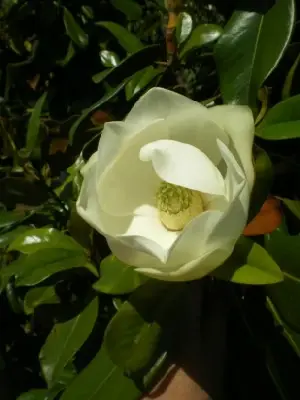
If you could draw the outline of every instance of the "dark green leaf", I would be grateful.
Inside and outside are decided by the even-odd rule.
[[[150,84],[151,80],[152,81],[164,72],[165,68],[154,68],[153,65],[135,73],[126,86],[125,90],[126,94],[126,99],[129,101],[132,97],[138,93]]]
[[[112,294],[117,295],[129,293],[133,291],[148,279],[146,277],[136,272],[133,267],[127,265],[122,262],[112,255],[110,255],[103,260],[100,265],[100,272],[101,278],[92,286],[96,290],[108,294]]]
[[[299,219],[300,219],[300,201],[298,200],[293,200],[285,198],[281,198],[282,201],[287,208]],[[0,244],[1,242],[1,237],[0,239]]]
[[[35,311],[33,310],[40,305],[47,304],[59,304],[60,300],[56,293],[55,288],[54,286],[41,286],[43,287],[39,287],[31,289],[26,293],[24,300],[24,310],[26,314],[31,314]]]
[[[215,53],[217,65],[220,77],[221,91],[225,103],[245,104],[256,108],[256,98],[259,89],[271,71],[275,68],[279,61],[290,40],[295,20],[295,7],[294,0],[277,0],[271,8],[265,13],[249,11],[235,11],[232,17],[225,27],[224,33],[219,40],[215,48]]]
[[[40,120],[42,109],[47,97],[47,92],[45,92],[38,100],[35,105],[30,118],[29,120],[26,137],[26,150],[31,153],[38,144],[40,127]]]
[[[100,57],[101,61],[104,66],[109,68],[112,67],[116,67],[120,62],[119,58],[117,54],[111,51],[107,50],[102,50],[100,53]]]
[[[140,399],[141,393],[135,385],[133,381],[124,375],[120,369],[111,361],[104,348],[102,348],[92,361],[68,387],[62,396],[60,400],[97,400],[101,399],[118,400],[136,400]]]
[[[24,212],[18,211],[0,211],[0,230],[9,228],[19,222],[24,220],[25,214]]]
[[[140,40],[139,41],[138,37],[131,33],[126,29],[120,25],[113,22],[96,22],[97,26],[99,26],[108,30],[118,41],[121,46],[129,53],[133,53],[137,51],[142,49],[144,47]]]
[[[80,250],[80,252],[67,249],[62,249],[44,248],[26,256],[22,256],[18,259],[0,270],[0,277],[3,284],[12,276],[15,276],[16,280],[16,286],[31,286],[42,282],[54,274],[66,270],[84,266],[90,270],[93,274],[97,275],[97,271],[92,265],[88,263],[87,258]]]
[[[296,95],[285,100],[277,104],[269,110],[262,122],[257,129],[256,135],[265,139],[270,140],[278,140],[291,139],[300,137],[299,131],[300,121],[300,95]]]
[[[88,338],[93,328],[97,318],[98,310],[98,298],[94,298],[83,311],[74,318],[66,322],[56,324],[53,328],[40,352],[40,360],[43,373],[49,387],[52,387],[57,382],[58,382],[63,372],[64,368],[72,359]]]
[[[176,38],[177,42],[179,45],[181,44],[188,38],[192,31],[193,25],[193,20],[190,14],[189,14],[185,12],[181,12],[179,17],[179,21],[176,26]]]
[[[255,160],[255,182],[251,197],[250,205],[249,216],[248,220],[251,221],[258,213],[269,195],[273,179],[273,170],[272,163],[267,153],[262,149],[258,149]]]
[[[233,253],[226,262],[212,273],[212,275],[218,278],[237,283],[258,285],[273,284],[283,281],[283,274],[279,267],[264,248],[250,239],[242,236],[236,245]]]
[[[125,87],[129,80],[131,75],[133,75],[136,71],[153,63],[158,57],[160,48],[156,45],[149,46],[130,56],[120,63],[119,66],[112,68],[106,76],[106,79],[108,83],[113,85],[113,88],[108,92],[98,101],[82,113],[82,114],[72,126],[69,133],[69,137],[70,143],[72,143],[75,132],[81,124],[89,115],[112,99]],[[94,82],[98,83],[103,80],[103,75],[101,72],[101,80],[97,80],[97,75],[93,77]],[[122,82],[114,86],[114,81]]]
[[[37,183],[31,182],[23,178],[6,177],[6,178],[0,179],[0,202],[4,203],[7,207],[11,208],[15,208],[17,204],[24,204],[32,206],[37,206],[49,199],[49,193],[47,189],[43,186]],[[31,194],[34,193],[34,196]]]
[[[67,51],[67,52],[64,58],[60,60],[56,61],[56,64],[62,67],[66,66],[72,59],[75,56],[76,52],[72,41],[71,40],[68,46]]]
[[[282,327],[283,331],[282,333],[288,341],[298,356],[299,358],[300,356],[300,333],[298,332],[293,331],[285,322],[281,317],[278,312],[275,306],[272,302],[270,298],[267,298],[267,305],[269,309],[272,313],[276,323]]]
[[[291,95],[292,85],[295,73],[298,67],[300,60],[300,54],[299,54],[296,59],[291,68],[289,71],[288,75],[286,77],[282,91],[282,99],[284,100],[290,97]]]
[[[118,66],[111,69],[109,73],[105,77],[106,81],[110,84],[114,84],[115,82],[119,82],[131,76],[138,71],[144,68],[153,64],[155,60],[159,57],[159,46],[155,45],[151,45],[143,48],[140,50],[129,56],[121,62]],[[103,79],[103,71],[100,71],[100,78],[98,74],[93,76],[93,81],[96,83],[100,83]]]
[[[17,399],[18,400],[46,400],[47,392],[49,392],[45,389],[32,389],[32,390],[26,393],[21,394]]]
[[[201,24],[196,27],[193,31],[189,38],[180,52],[180,58],[182,58],[188,54],[191,50],[195,49],[200,48],[213,42],[217,40],[222,35],[223,29],[221,26],[214,24]]]
[[[176,301],[186,287],[184,284],[175,284],[151,280],[141,286],[130,296],[129,301],[124,302],[117,314],[112,318],[106,330],[104,338],[104,344],[113,362],[127,372],[136,372],[145,368],[151,363],[158,348],[159,341],[161,336],[161,324],[172,314],[171,310],[176,308]]]
[[[71,145],[73,142],[74,136],[77,130],[81,124],[89,115],[102,106],[107,102],[114,98],[124,87],[129,79],[126,79],[126,80],[120,83],[119,85],[112,89],[107,93],[98,101],[86,110],[82,112],[82,114],[76,121],[72,126],[69,133],[69,139]]]
[[[8,251],[16,250],[26,254],[30,254],[42,249],[56,249],[58,248],[72,250],[78,252],[83,252],[84,250],[73,238],[53,228],[46,228],[32,229],[28,230],[22,234],[19,235],[10,245]]]
[[[141,7],[136,1],[132,0],[111,0],[112,5],[117,9],[123,13],[130,20],[138,20],[141,18],[142,14],[142,9]]]
[[[75,43],[80,47],[84,48],[88,45],[89,41],[88,35],[87,35],[76,21],[73,16],[70,12],[65,6],[64,8],[64,23],[67,35],[71,38],[71,40]]]
[[[295,96],[291,97],[278,103],[273,107],[269,110],[262,122],[257,129],[259,130],[263,127],[269,125],[273,125],[281,123],[286,123],[292,121],[300,121],[300,94]]]

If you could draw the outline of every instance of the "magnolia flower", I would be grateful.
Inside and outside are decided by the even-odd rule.
[[[230,255],[246,224],[251,190],[254,182],[254,171],[252,161],[252,148],[254,133],[254,123],[251,111],[247,106],[224,105],[207,108],[183,96],[161,88],[154,88],[149,91],[136,103],[123,122],[109,122],[105,124],[97,151],[82,169],[83,183],[77,203],[77,210],[81,217],[105,237],[112,252],[117,258],[131,266],[135,267],[137,271],[156,278],[171,281],[182,281],[200,278],[208,274],[223,263]]]

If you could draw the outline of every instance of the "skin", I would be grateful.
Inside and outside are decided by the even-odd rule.
[[[207,291],[203,280],[190,283],[191,287],[188,298],[186,300],[185,310],[178,326],[182,327],[177,333],[176,342],[175,346],[176,350],[171,356],[170,366],[162,379],[152,391],[140,400],[207,400],[211,399],[216,400],[222,399],[222,393],[226,340],[227,306],[224,301],[225,297],[221,286],[221,292],[218,286]]]

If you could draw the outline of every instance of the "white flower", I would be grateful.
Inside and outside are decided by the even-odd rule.
[[[207,108],[183,96],[161,88],[154,88],[147,92],[135,105],[123,122],[109,122],[105,124],[98,149],[81,171],[84,179],[77,205],[78,212],[84,220],[106,237],[109,247],[116,257],[135,268],[139,272],[160,279],[174,281],[192,280],[203,277],[222,264],[230,255],[246,224],[250,197],[254,179],[252,159],[252,148],[254,133],[254,124],[251,110],[245,106],[225,105]]]

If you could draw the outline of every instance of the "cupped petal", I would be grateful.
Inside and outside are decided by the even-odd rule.
[[[108,215],[101,210],[97,197],[96,189],[97,179],[97,157],[92,156],[88,164],[89,164],[87,169],[85,165],[84,177],[80,192],[76,204],[76,208],[79,215],[91,226],[100,233],[106,236],[114,236],[121,233],[126,232],[131,222],[130,218],[119,218]]]
[[[119,241],[130,248],[134,251],[141,252],[148,254],[163,262],[168,258],[168,254],[172,246],[178,235],[176,232],[170,232],[160,223],[157,210],[148,206],[141,206],[149,210],[137,210],[142,214],[147,214],[148,216],[141,215],[117,217],[104,212],[99,205],[96,192],[96,166],[94,161],[94,167],[90,166],[89,173],[85,175],[82,187],[76,205],[78,214],[95,229],[108,239],[114,239]]]
[[[166,118],[188,109],[193,109],[198,110],[201,108],[206,109],[198,103],[172,91],[159,87],[155,87],[146,92],[135,104],[124,121],[136,125],[137,127],[144,128],[155,121]]]
[[[162,269],[149,267],[136,268],[136,271],[151,277],[161,280],[171,281],[175,282],[188,281],[199,279],[207,275],[222,264],[231,254],[233,250],[233,247],[227,247],[220,247],[213,249],[209,252],[205,254],[203,254],[198,258],[187,263],[183,265],[179,268],[175,270],[169,272]]]
[[[203,152],[194,146],[172,140],[157,140],[142,147],[140,153],[140,157],[142,161],[152,161],[153,168],[160,179],[169,183],[205,193],[220,195],[224,195],[224,181],[220,172],[217,168]]]
[[[211,119],[217,123],[228,135],[232,140],[236,152],[235,156],[237,157],[245,172],[249,184],[250,190],[252,190],[254,179],[254,171],[252,159],[252,149],[254,137],[255,126],[252,112],[249,107],[245,106],[231,105],[220,105],[208,109]]]
[[[105,123],[104,127],[102,131],[98,146],[97,155],[98,159],[97,172],[98,176],[103,173],[104,170],[109,167],[124,147],[127,140],[132,135],[134,131],[134,127],[121,121],[120,122],[114,121]]]
[[[97,192],[101,209],[107,213],[117,216],[122,216],[134,214],[136,209],[143,205],[154,206],[156,201],[155,194],[160,182],[160,179],[153,169],[150,163],[145,163],[140,160],[139,155],[140,150],[144,145],[162,138],[168,137],[168,132],[164,123],[157,122],[146,128],[136,135],[130,140],[129,145],[125,145],[122,150],[109,166],[103,173],[98,176]]]
[[[165,264],[167,260],[173,244],[178,236],[178,232],[172,232],[167,230],[160,222],[157,210],[155,209],[156,215],[153,211],[151,217],[140,215],[134,216],[131,221],[131,223],[128,228],[123,234],[118,235],[114,238],[119,239],[124,245],[132,248],[136,251],[145,253],[155,257]]]
[[[178,113],[167,119],[168,127],[170,134],[170,139],[192,145],[193,146],[199,149],[216,165],[218,165],[221,159],[220,151],[217,145],[217,138],[227,145],[229,144],[229,137],[220,126],[210,119],[210,115],[207,108],[199,104],[198,110],[192,109],[188,109]]]

